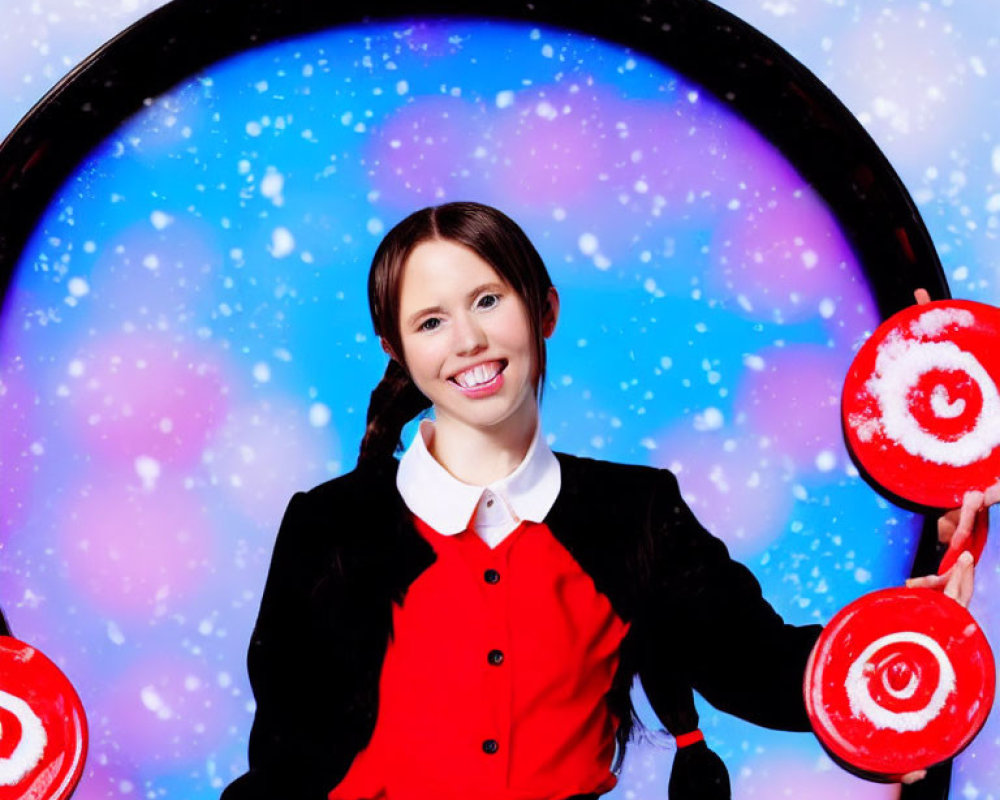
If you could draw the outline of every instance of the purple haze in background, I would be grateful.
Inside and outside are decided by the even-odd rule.
[[[11,511],[3,529],[0,600],[17,634],[44,649],[74,679],[91,717],[91,754],[77,800],[128,795],[207,799],[243,769],[252,707],[243,661],[278,521],[289,495],[352,468],[367,399],[385,364],[367,317],[364,287],[368,261],[382,233],[416,206],[463,198],[492,203],[514,215],[537,244],[562,294],[564,313],[552,346],[543,422],[553,448],[583,455],[671,467],[697,514],[756,572],[770,600],[793,622],[823,621],[862,592],[899,583],[909,570],[919,521],[877,498],[850,466],[839,432],[838,392],[853,350],[878,321],[861,271],[828,208],[766,140],[680,75],[621,48],[562,31],[484,22],[366,25],[264,46],[195,76],[123,124],[72,176],[54,200],[24,253],[5,306],[0,335],[0,411],[6,420],[0,494]],[[893,796],[895,789],[863,783],[834,768],[811,737],[758,730],[706,708],[702,727],[730,766],[737,797],[778,797],[769,787],[860,798]],[[632,748],[615,797],[662,797],[670,753],[646,740]]]

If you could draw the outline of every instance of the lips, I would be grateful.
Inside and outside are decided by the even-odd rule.
[[[506,360],[498,360],[481,363],[457,374],[449,379],[464,389],[473,389],[490,383],[500,374],[507,365]]]

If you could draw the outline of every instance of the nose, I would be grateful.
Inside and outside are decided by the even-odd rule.
[[[475,317],[470,314],[461,314],[454,321],[455,348],[458,355],[474,355],[487,347],[487,338],[484,330]]]

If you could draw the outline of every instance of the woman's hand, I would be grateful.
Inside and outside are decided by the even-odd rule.
[[[988,509],[1000,500],[1000,481],[984,491],[970,491],[965,494],[961,508],[949,510],[939,517],[937,526],[939,542],[948,543],[948,551],[945,555],[943,562],[954,562],[951,567],[941,574],[908,579],[906,583],[907,587],[923,587],[941,591],[967,608],[972,596],[974,581],[974,557],[970,549],[973,545],[974,534],[981,542],[985,537],[988,526]]]
[[[984,537],[988,526],[989,507],[1000,501],[1000,481],[984,492],[972,491],[966,493],[961,507],[947,511],[938,518],[938,540],[949,544],[945,559],[955,552],[959,553],[951,567],[942,574],[911,578],[906,581],[906,587],[922,587],[941,591],[966,608],[972,597],[974,585],[974,558],[967,545],[971,544],[974,532]],[[902,776],[901,781],[906,784],[914,783],[926,776],[926,770],[918,770]]]
[[[937,526],[939,542],[948,543],[948,549],[941,563],[953,561],[951,567],[941,574],[911,578],[906,581],[906,586],[926,588],[941,591],[964,607],[968,606],[973,594],[974,584],[974,557],[969,547],[974,544],[974,535],[984,538],[988,527],[988,508],[1000,500],[1000,481],[985,491],[969,491],[964,495],[961,507],[947,511],[939,517]],[[917,770],[901,776],[901,783],[912,784],[926,776],[926,770]],[[914,291],[915,302],[920,306],[930,302],[929,292],[921,288]]]
[[[906,586],[910,588],[916,587],[933,589],[942,591],[947,596],[959,602],[962,606],[967,607],[972,596],[974,580],[974,560],[970,552],[964,551],[958,558],[951,568],[943,574],[911,578],[906,581]]]

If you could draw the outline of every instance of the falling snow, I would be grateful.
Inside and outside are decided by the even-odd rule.
[[[408,48],[410,33],[388,30],[366,38],[339,33],[278,45],[242,75],[221,65],[155,103],[113,136],[115,164],[170,153],[155,195],[83,172],[66,189],[74,212],[49,215],[47,236],[27,258],[31,299],[14,311],[24,380],[11,384],[26,436],[20,449],[45,466],[36,481],[57,480],[67,501],[17,539],[16,613],[41,628],[51,599],[75,591],[74,604],[103,622],[94,641],[66,645],[95,651],[80,662],[114,658],[118,694],[90,689],[107,720],[94,753],[120,793],[213,798],[243,762],[252,702],[241,664],[281,511],[289,495],[351,467],[368,397],[386,362],[367,320],[364,274],[377,239],[411,208],[474,195],[512,211],[531,233],[562,293],[564,311],[551,346],[544,419],[559,450],[674,468],[698,515],[752,566],[776,606],[799,622],[824,620],[847,596],[896,581],[913,542],[909,517],[875,501],[841,449],[837,409],[788,372],[785,364],[817,363],[815,346],[842,356],[877,319],[861,271],[818,197],[776,153],[713,98],[644,58],[556,31],[519,30],[491,45],[518,57],[516,74],[498,74],[475,46],[491,47],[485,31],[442,56]],[[922,164],[919,180],[928,204],[955,214],[933,232],[948,267],[951,278],[985,292],[984,254],[969,252],[967,221],[989,231],[986,215],[1000,213],[997,188],[976,195],[980,172],[1000,175],[1000,146],[990,143],[975,162]],[[914,143],[930,112],[882,87],[865,104],[869,127]],[[93,476],[121,476],[126,534],[92,523]],[[748,745],[713,714],[706,724],[736,757],[735,781],[750,784],[774,752]],[[99,353],[139,339],[157,346],[141,372]],[[802,3],[754,3],[774,22],[823,16]],[[842,58],[845,31],[824,29],[815,42],[825,59]],[[639,800],[655,762],[626,774]],[[188,777],[195,789],[150,779],[156,770]],[[994,74],[985,52],[963,80]],[[758,194],[781,198],[772,217],[756,203]],[[355,55],[356,70],[331,60],[329,52]],[[930,101],[952,109],[947,85]],[[826,376],[847,366],[835,357],[822,365]],[[767,165],[757,184],[747,164]],[[782,240],[785,220],[794,219],[795,235]],[[86,224],[106,217],[107,230]]]

